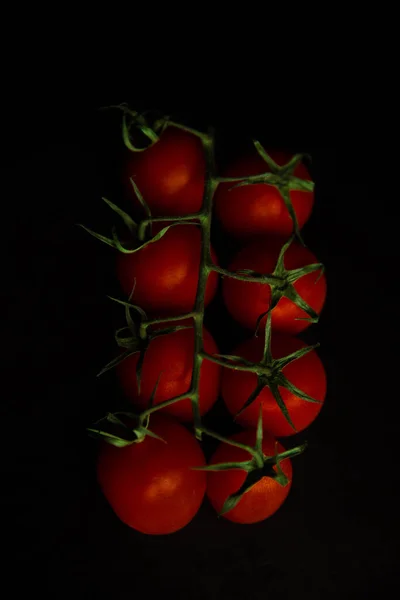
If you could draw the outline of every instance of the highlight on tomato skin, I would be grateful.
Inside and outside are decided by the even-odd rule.
[[[264,477],[246,492],[235,507],[221,516],[236,523],[247,524],[257,523],[270,517],[281,507],[288,495],[292,484],[292,466],[290,458],[286,458],[279,463],[282,470],[289,480],[287,485],[283,486],[270,477]],[[214,509],[220,514],[224,504],[228,497],[239,490],[246,478],[246,471],[237,469],[229,469],[231,470],[207,472],[207,495]],[[208,464],[215,464],[229,462],[241,462],[251,459],[250,453],[242,449],[221,442]],[[268,434],[264,434],[262,448],[265,455],[272,456],[285,450],[281,444],[276,442],[274,438]],[[229,438],[246,445],[254,447],[256,435],[254,430],[248,430],[234,435]]]
[[[136,368],[139,358],[139,353],[133,354],[120,363],[117,368],[117,375],[124,393],[138,410],[142,411],[148,408],[153,389],[157,386],[153,401],[155,406],[165,401],[185,393],[190,389],[193,370],[194,331],[192,327],[157,337],[151,341],[146,351],[142,369],[140,395],[138,391]],[[203,360],[200,371],[199,396],[199,408],[201,417],[207,413],[217,400],[219,392],[222,368],[214,362]],[[185,399],[160,409],[160,412],[172,415],[182,422],[193,422],[193,411],[190,399]],[[212,336],[207,330],[203,328],[203,338],[204,350],[209,354],[215,354],[219,352],[216,344]]]
[[[201,230],[194,225],[187,225],[182,224],[172,227],[158,240],[131,254],[117,253],[117,275],[123,290],[127,297],[134,291],[131,299],[132,303],[140,306],[149,316],[160,317],[176,316],[193,310],[196,296],[201,255]],[[218,276],[216,272],[211,272],[208,278],[205,294],[205,307],[209,304],[215,295],[218,285]],[[211,248],[211,254],[214,262],[218,262],[215,252]]]
[[[206,489],[206,472],[192,468],[205,466],[205,460],[201,447],[193,435],[184,427],[169,416],[156,414],[151,417],[150,429],[165,441],[146,436],[142,442],[119,448],[105,443],[101,445],[97,463],[97,479],[104,495],[119,519],[127,525],[144,534],[155,535],[170,534],[183,528],[195,517],[202,503]]]
[[[290,425],[281,410],[269,387],[264,387],[256,398],[244,411],[237,415],[257,386],[257,374],[225,368],[222,369],[221,395],[227,408],[237,423],[246,428],[256,428],[262,405],[262,410],[264,430],[276,437],[284,437],[293,435],[306,429],[318,416],[322,408],[326,396],[327,382],[325,370],[322,362],[315,349],[287,365],[282,370],[283,375],[298,389],[320,403],[315,403],[302,399],[284,387],[279,386],[279,391],[287,409],[296,431]],[[304,342],[296,338],[280,334],[272,334],[271,348],[273,359],[281,358],[307,346]],[[263,336],[251,338],[242,343],[232,351],[233,355],[242,357],[256,363],[262,359],[264,343]]]
[[[136,153],[129,152],[124,168],[123,177],[126,193],[132,200],[135,206],[139,205],[129,178],[134,180],[140,192],[151,211],[152,216],[182,216],[197,212],[201,209],[205,183],[205,161],[203,149],[200,139],[194,135],[175,127],[169,126],[164,131],[157,142],[144,151]]]
[[[293,233],[293,222],[281,194],[275,186],[262,183],[236,187],[234,183],[221,183],[216,192],[214,201],[216,213],[224,229],[235,238],[249,241],[261,236],[270,235],[280,236],[286,239]],[[269,167],[255,149],[253,154],[241,157],[229,166],[222,174],[227,177],[238,177],[248,175],[256,175],[271,171]],[[314,203],[314,192],[291,190],[290,196],[300,230],[305,224],[311,215]],[[267,151],[272,159],[281,166],[289,162],[293,155],[284,152],[274,151]],[[294,169],[294,176],[311,182],[311,177],[306,166],[302,162]]]
[[[260,315],[265,314],[270,307],[271,287],[267,284],[248,282],[228,277],[224,277],[222,285],[222,290],[225,306],[236,321],[246,328],[255,332]],[[229,271],[235,271],[246,269],[265,274],[273,273],[282,245],[282,241],[277,239],[262,239],[248,244],[238,251],[228,267]],[[271,322],[273,331],[296,335],[310,326],[308,314],[286,297],[282,297],[272,311]],[[324,305],[327,291],[326,276],[320,270],[307,274],[300,278],[293,284],[296,291],[319,316]],[[294,241],[286,251],[284,258],[284,267],[289,270],[320,262],[309,249]],[[266,317],[265,315],[259,325],[260,330],[265,329]]]

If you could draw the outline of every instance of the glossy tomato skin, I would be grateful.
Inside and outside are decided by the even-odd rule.
[[[118,377],[125,394],[140,411],[148,408],[151,395],[159,378],[156,394],[154,398],[154,405],[158,404],[188,391],[190,387],[193,368],[194,333],[193,327],[189,329],[183,329],[170,334],[160,336],[151,341],[145,355],[142,370],[140,395],[137,388],[136,367],[139,357],[138,353],[132,355],[119,364],[117,368]],[[203,361],[200,372],[199,397],[200,414],[204,415],[213,405],[217,399],[220,387],[221,367],[210,361]],[[188,398],[159,410],[162,412],[175,416],[178,420],[188,422],[193,420],[192,405]],[[210,333],[203,329],[203,342],[205,351],[210,354],[218,353],[218,349]]]
[[[97,464],[97,478],[103,493],[119,519],[129,526],[145,534],[168,534],[179,530],[191,521],[200,507],[206,490],[206,476],[204,472],[193,470],[194,466],[204,466],[205,460],[200,446],[192,434],[184,427],[168,416],[155,414],[151,419],[150,429],[167,443],[147,436],[142,442],[119,448],[104,443],[101,447]]]
[[[321,403],[313,403],[303,400],[282,386],[279,390],[298,433],[302,431],[312,423],[320,412],[325,399],[327,383],[325,369],[315,350],[309,353],[286,366],[282,371],[284,376],[296,387]],[[269,388],[265,387],[251,405],[236,418],[237,422],[245,428],[256,428],[261,404],[262,405],[264,430],[276,437],[290,436],[296,433],[288,423],[271,392]],[[221,393],[225,403],[230,413],[235,416],[243,406],[257,385],[257,374],[225,368],[222,373]],[[273,334],[271,348],[273,358],[280,358],[288,355],[307,345],[297,338],[277,334]],[[232,353],[254,362],[259,362],[263,354],[263,339],[253,337],[239,345]]]
[[[201,230],[194,225],[178,225],[170,228],[163,237],[132,254],[117,253],[117,275],[124,293],[129,296],[135,284],[132,302],[145,310],[149,316],[161,317],[174,316],[192,311],[194,307],[198,281],[201,252]],[[209,304],[215,294],[218,284],[218,275],[213,271],[208,278],[205,295],[205,307]],[[215,252],[211,249],[213,260],[217,261]]]
[[[250,330],[255,331],[258,317],[269,309],[271,294],[271,289],[269,285],[243,281],[225,277],[223,281],[223,296],[226,307],[236,321]],[[282,243],[272,240],[258,240],[246,246],[240,250],[229,266],[229,271],[236,271],[242,269],[254,270],[258,273],[268,274],[274,271]],[[298,334],[310,325],[309,321],[297,319],[309,318],[307,314],[290,300],[282,297],[272,312],[272,329],[286,334]],[[294,284],[295,290],[319,315],[323,307],[326,296],[326,276],[321,274],[319,270],[299,278]],[[312,252],[297,242],[293,242],[285,253],[284,264],[286,269],[293,269],[319,262]],[[265,327],[266,316],[261,322],[261,327]]]
[[[222,515],[227,519],[236,523],[249,524],[261,521],[269,517],[277,511],[288,495],[292,481],[292,467],[290,459],[284,459],[280,464],[283,471],[290,481],[286,486],[282,486],[273,479],[265,476],[249,490],[232,510]],[[240,488],[246,477],[246,471],[234,469],[224,471],[208,472],[207,479],[207,495],[215,510],[220,513],[224,503],[229,496]],[[246,451],[239,448],[222,443],[218,447],[209,464],[232,462],[242,462],[250,459],[251,455]],[[232,436],[232,439],[246,445],[255,446],[255,431],[244,431]],[[264,434],[263,445],[263,454],[273,456],[276,452],[274,438],[268,434]],[[280,453],[285,450],[279,442],[276,449]]]
[[[173,127],[168,127],[156,143],[143,152],[131,152],[127,160],[124,175],[124,181],[127,192],[137,206],[138,202],[129,179],[134,180],[150,209],[153,216],[181,216],[199,211],[201,209],[205,180],[205,161],[201,141],[196,136]]]
[[[217,189],[214,201],[217,215],[225,230],[238,239],[250,240],[257,236],[274,235],[289,238],[293,230],[293,223],[287,208],[279,191],[275,186],[264,184],[257,184],[233,188],[234,183],[222,183]],[[261,174],[269,171],[269,167],[257,152],[250,156],[243,157],[226,170],[224,176],[236,177]],[[314,192],[291,190],[290,196],[297,218],[299,229],[301,229],[310,217],[314,202]],[[289,154],[280,152],[269,152],[270,156],[281,166],[287,163],[293,156]],[[300,163],[293,172],[295,176],[305,180],[311,180],[310,174],[304,164]]]

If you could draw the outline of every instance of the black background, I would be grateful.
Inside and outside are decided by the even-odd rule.
[[[5,473],[5,542],[15,581],[55,598],[126,598],[142,593],[154,598],[164,591],[176,598],[380,598],[398,583],[398,522],[395,489],[397,475],[395,407],[398,399],[393,384],[397,366],[395,277],[398,252],[389,198],[373,196],[366,172],[373,166],[364,158],[362,143],[350,135],[336,139],[330,122],[319,121],[319,139],[306,127],[298,127],[298,118],[284,122],[261,107],[211,106],[160,99],[155,95],[132,104],[140,109],[149,106],[214,123],[230,141],[253,135],[272,145],[276,144],[311,153],[317,190],[315,212],[303,232],[308,245],[326,265],[329,293],[321,321],[308,336],[321,342],[320,354],[327,369],[329,390],[325,408],[304,437],[310,442],[308,452],[295,460],[294,484],[288,500],[272,519],[253,526],[240,526],[217,518],[206,501],[190,526],[168,537],[146,537],[128,528],[117,520],[96,486],[94,471],[96,444],[86,437],[85,426],[120,402],[112,374],[96,380],[96,373],[113,355],[113,330],[123,316],[105,297],[119,292],[113,277],[113,253],[75,227],[79,221],[106,233],[110,215],[100,199],[105,194],[116,202],[120,191],[116,178],[121,152],[119,118],[97,111],[99,106],[122,99],[105,97],[95,102],[33,105],[35,119],[29,118],[23,105],[3,111],[3,159],[1,167],[2,223],[2,292],[4,296],[2,362],[5,367],[2,465]],[[222,349],[228,349],[231,338],[228,317],[215,335]],[[218,300],[210,309],[210,328],[219,309]]]

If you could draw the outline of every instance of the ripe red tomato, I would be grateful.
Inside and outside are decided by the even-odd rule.
[[[280,467],[290,481],[284,487],[270,477],[264,477],[245,493],[237,505],[223,516],[231,521],[244,524],[256,523],[270,517],[282,505],[290,490],[292,479],[292,467],[291,462],[288,457],[280,463]],[[244,470],[235,469],[215,472],[208,472],[207,479],[207,495],[216,511],[220,513],[227,497],[238,491],[244,482],[247,474]],[[250,459],[251,455],[243,449],[223,443],[218,446],[209,464],[215,464],[229,462],[242,462]],[[250,446],[255,446],[255,431],[251,430],[232,435],[231,439]],[[264,434],[263,445],[263,453],[267,456],[272,456],[276,453],[275,442],[274,438],[268,434]],[[276,450],[280,453],[285,450],[278,442]]]
[[[235,320],[247,328],[255,330],[258,317],[269,309],[271,295],[271,289],[269,285],[243,281],[225,277],[223,281],[223,296],[227,308]],[[258,273],[268,274],[274,271],[281,246],[276,240],[258,240],[246,246],[238,253],[229,266],[230,271],[245,269],[253,270]],[[272,312],[272,329],[283,333],[297,334],[310,326],[308,321],[298,319],[308,318],[307,314],[288,298],[282,297]],[[326,279],[324,275],[320,276],[320,270],[303,276],[294,283],[294,287],[300,296],[314,309],[316,313],[320,314],[326,298]],[[284,261],[285,268],[289,270],[299,268],[318,261],[312,252],[297,242],[293,242],[286,251]],[[261,322],[261,327],[265,327],[266,316]]]
[[[218,188],[215,195],[215,201],[216,213],[225,230],[235,237],[241,239],[253,239],[258,235],[272,234],[287,237],[293,232],[293,222],[279,190],[275,186],[264,184],[254,184],[231,189],[234,183],[221,183]],[[235,177],[260,174],[270,171],[269,167],[257,152],[252,155],[240,159],[225,171],[224,176]],[[314,200],[314,192],[291,190],[290,196],[300,230],[311,215]],[[270,155],[275,162],[281,166],[287,163],[293,155],[273,151]],[[305,180],[312,180],[304,164],[300,163],[293,172],[295,176]]]
[[[201,141],[196,136],[174,127],[167,127],[157,142],[145,151],[136,153],[130,153],[125,170],[124,178],[128,193],[137,205],[137,200],[130,181],[130,177],[134,180],[150,209],[153,216],[181,216],[191,213],[197,212],[201,209],[205,180],[205,161]]]
[[[103,493],[118,517],[127,525],[143,533],[150,534],[167,534],[179,530],[191,521],[200,507],[206,490],[206,474],[202,471],[191,470],[196,466],[204,466],[205,462],[204,456],[199,444],[188,430],[168,416],[155,414],[151,417],[150,429],[163,439],[166,443],[146,435],[142,442],[119,448],[104,443],[101,447],[97,465],[97,478]]]
[[[179,330],[173,333],[154,338],[146,351],[142,369],[140,395],[137,388],[136,367],[139,358],[139,353],[133,354],[118,365],[118,374],[123,390],[127,396],[138,409],[145,410],[149,405],[149,400],[160,376],[154,400],[155,405],[189,391],[193,369],[194,328]],[[221,369],[217,364],[204,360],[200,369],[199,401],[200,415],[205,414],[215,402],[218,396],[220,383]],[[185,399],[159,410],[175,416],[182,421],[193,421],[191,400]],[[218,349],[210,333],[203,329],[203,342],[205,351],[211,354],[218,353]]]
[[[173,316],[193,311],[197,289],[201,251],[201,230],[194,225],[178,225],[170,228],[163,237],[132,254],[118,253],[117,268],[118,278],[127,297],[135,286],[132,302],[140,306],[151,316]],[[205,307],[209,304],[215,294],[218,283],[218,275],[213,271],[209,276],[205,294]],[[217,260],[212,248],[211,253],[213,260]]]
[[[327,381],[324,367],[316,352],[312,350],[307,354],[284,367],[281,372],[292,384],[312,398],[321,402],[325,400]],[[270,387],[265,387],[258,396],[235,420],[244,427],[256,428],[259,416],[260,407],[262,403],[263,421],[264,429],[276,437],[293,435],[295,432],[287,421],[271,392]],[[257,374],[225,368],[222,371],[222,396],[229,411],[232,415],[236,415],[244,405],[257,385]],[[304,430],[318,416],[323,404],[313,403],[302,399],[285,388],[280,386],[279,390],[292,420],[298,432]],[[271,349],[273,358],[280,358],[288,355],[306,346],[304,342],[296,338],[274,334],[272,338]],[[258,362],[262,359],[264,342],[263,337],[257,338],[253,337],[238,346],[232,353],[254,362]]]

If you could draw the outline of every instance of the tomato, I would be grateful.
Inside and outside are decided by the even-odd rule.
[[[280,461],[280,467],[289,480],[286,486],[281,485],[271,477],[264,477],[245,493],[237,505],[223,516],[231,521],[244,524],[256,523],[267,518],[277,511],[287,497],[290,490],[292,479],[292,467],[291,462],[289,458]],[[215,509],[219,514],[228,496],[238,491],[244,482],[247,474],[244,470],[234,469],[207,473],[207,496]],[[209,464],[215,464],[229,462],[241,462],[251,459],[250,453],[240,448],[223,443],[218,446]],[[276,454],[276,450],[280,453],[285,450],[279,442],[276,449],[274,438],[268,434],[264,434],[263,445],[262,443],[263,453],[267,456],[272,456]],[[255,446],[255,431],[244,431],[232,436],[231,439],[246,445]]]
[[[307,354],[285,366],[282,370],[283,375],[295,386],[312,398],[322,403],[325,398],[327,384],[325,370],[321,361],[316,352],[312,350]],[[271,392],[270,387],[265,387],[258,396],[235,420],[244,427],[256,428],[261,404],[262,406],[264,429],[277,437],[292,435],[296,433],[287,421]],[[235,416],[244,405],[257,385],[257,374],[225,368],[222,372],[222,381],[221,390],[224,401],[230,413]],[[292,421],[298,432],[304,430],[318,416],[323,404],[313,403],[302,399],[280,385],[279,389]],[[274,333],[272,337],[271,350],[273,358],[280,358],[288,355],[306,346],[300,339]],[[238,346],[232,353],[254,362],[258,362],[262,359],[264,342],[263,337],[253,337]]]
[[[132,302],[140,306],[151,316],[173,316],[193,311],[197,289],[201,252],[201,231],[196,225],[178,225],[170,228],[163,237],[132,254],[118,253],[117,266],[118,277],[125,295],[129,296],[135,284],[135,289],[132,298]],[[218,275],[213,271],[209,276],[205,294],[205,306],[207,306],[214,296],[218,285]],[[217,260],[213,249],[211,249],[213,261]]]
[[[218,188],[215,195],[215,203],[216,213],[225,230],[235,237],[242,239],[252,239],[256,236],[262,236],[266,234],[273,234],[286,237],[290,236],[293,230],[293,222],[279,190],[274,186],[262,183],[233,188],[234,183],[221,183]],[[236,177],[247,175],[255,175],[271,171],[266,163],[256,151],[253,155],[241,158],[227,169],[223,176]],[[306,223],[311,214],[314,201],[314,192],[290,190],[290,198],[297,217],[299,229]],[[292,155],[279,152],[269,152],[270,156],[278,164],[282,166],[291,160]],[[312,180],[304,164],[300,163],[293,172],[295,176],[305,180]]]
[[[97,464],[97,478],[103,493],[118,517],[127,525],[143,533],[150,534],[167,534],[179,530],[191,521],[200,507],[206,490],[206,474],[202,471],[191,470],[196,466],[204,466],[205,460],[200,446],[192,434],[184,427],[168,416],[155,414],[151,417],[150,429],[167,443],[148,436],[139,443],[120,448],[104,443],[101,447]]]
[[[168,127],[162,134],[159,140],[145,151],[136,153],[131,152],[125,168],[124,179],[129,195],[137,202],[130,180],[132,178],[150,209],[153,216],[181,216],[191,213],[197,212],[201,209],[205,180],[205,162],[201,140],[196,136],[174,127]]]
[[[142,369],[140,395],[137,388],[136,367],[139,358],[139,353],[133,354],[118,365],[118,376],[122,387],[125,393],[135,406],[142,411],[148,408],[151,395],[159,379],[157,388],[154,398],[155,405],[187,392],[190,388],[193,367],[194,331],[193,327],[154,338],[146,351]],[[204,360],[200,372],[199,395],[199,406],[201,415],[205,414],[215,402],[218,396],[220,383],[221,369],[217,364]],[[191,399],[185,399],[159,410],[175,416],[182,421],[193,421]],[[218,353],[218,349],[210,333],[203,329],[203,343],[205,351],[210,354]]]
[[[247,328],[255,330],[258,317],[269,309],[271,295],[271,289],[269,285],[243,281],[225,277],[223,281],[223,297],[227,308],[235,320]],[[274,271],[277,259],[282,245],[277,240],[258,240],[243,248],[236,256],[228,267],[230,271],[245,269],[253,270],[258,273],[268,274]],[[308,321],[298,319],[308,318],[307,314],[293,302],[286,297],[282,297],[272,312],[272,329],[286,333],[297,334],[310,326]],[[294,288],[307,304],[313,308],[316,313],[320,314],[326,298],[326,278],[317,270],[300,278],[294,283]],[[297,242],[293,242],[286,251],[284,259],[285,268],[289,270],[302,267],[314,263],[319,262],[312,252]],[[261,322],[261,327],[265,326],[266,316]]]

